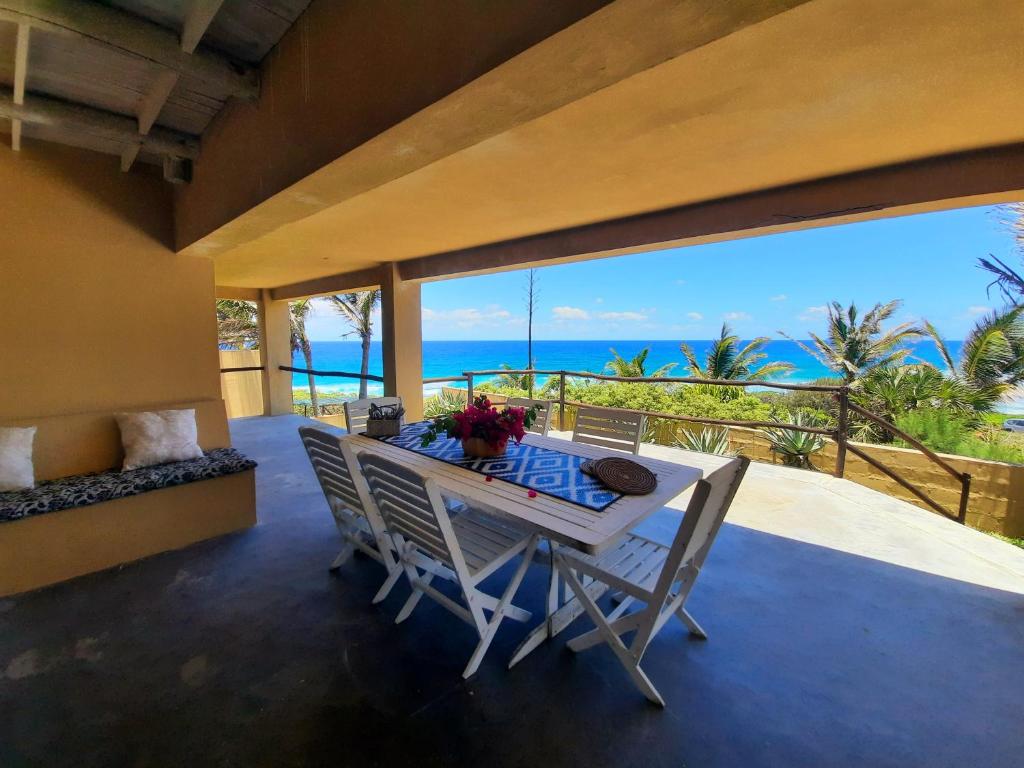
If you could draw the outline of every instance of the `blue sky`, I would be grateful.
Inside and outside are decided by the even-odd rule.
[[[775,337],[780,329],[800,339],[823,328],[824,305],[833,299],[865,306],[895,298],[905,300],[900,320],[929,318],[948,339],[962,339],[979,315],[1000,304],[998,295],[986,296],[987,275],[976,267],[977,257],[993,254],[1017,264],[1014,242],[1000,208],[981,207],[846,225],[548,267],[538,270],[539,298],[533,330],[537,339],[593,339],[610,340],[703,339],[716,337],[725,320],[745,339],[760,335]],[[525,272],[520,271],[423,284],[424,339],[525,339]],[[314,340],[338,340],[347,328],[332,312],[322,306],[307,325]]]

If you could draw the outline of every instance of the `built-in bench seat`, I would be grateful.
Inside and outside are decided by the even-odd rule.
[[[117,421],[110,411],[45,416],[5,421],[0,426],[35,426],[37,430],[32,454],[37,486],[29,491],[0,493],[0,598],[127,563],[255,525],[255,462],[232,449],[223,401],[205,400],[190,402],[152,405],[134,410],[161,410],[171,408],[193,408],[196,413],[198,442],[205,455],[199,458],[121,472],[124,458]]]
[[[67,477],[40,483],[32,490],[0,493],[0,523],[52,512],[82,507],[132,496],[156,490],[229,475],[256,468],[256,463],[233,448],[221,448],[205,452],[203,457],[126,471],[114,470]]]

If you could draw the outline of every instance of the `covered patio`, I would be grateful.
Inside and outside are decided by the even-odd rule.
[[[383,394],[402,397],[408,422],[423,417],[422,284],[433,281],[925,212],[1024,200],[1024,100],[1020,100],[1024,6],[1017,0],[896,4],[882,0],[594,0],[416,3],[93,0],[0,0],[0,184],[0,432],[33,436],[10,493],[30,495],[0,509],[0,766],[360,765],[1017,766],[1024,751],[1024,550],[841,478],[753,464],[688,604],[711,638],[693,640],[670,622],[644,658],[670,706],[656,710],[631,688],[607,647],[574,656],[565,641],[589,627],[584,618],[510,670],[506,663],[531,624],[503,625],[479,672],[467,681],[458,674],[478,638],[429,600],[400,628],[393,621],[409,592],[405,582],[374,606],[381,570],[359,556],[331,574],[338,536],[296,430],[309,422],[293,414],[290,300],[379,287]],[[260,358],[240,368],[259,378],[261,417],[228,420],[218,361],[216,298],[253,302]],[[129,467],[121,418],[184,413],[191,456]],[[541,621],[548,570],[540,557],[515,599]],[[679,527],[686,494],[644,521],[646,534],[667,542]],[[708,457],[644,443],[639,455],[706,469]],[[992,494],[1019,511],[1018,486],[1000,478]],[[758,279],[722,265],[730,280]]]
[[[1022,746],[1017,714],[1024,680],[1024,551],[853,483],[780,467],[753,465],[705,567],[690,607],[708,631],[709,642],[691,640],[673,624],[655,640],[644,661],[670,705],[657,711],[623,682],[623,672],[607,648],[574,656],[563,639],[588,627],[586,619],[509,671],[504,665],[530,624],[503,627],[476,677],[463,682],[458,673],[476,638],[437,605],[425,605],[399,628],[392,621],[408,591],[404,585],[379,606],[369,606],[380,580],[379,567],[359,557],[334,575],[326,570],[337,550],[337,535],[296,433],[302,417],[282,416],[232,421],[233,444],[261,463],[257,477],[258,527],[0,603],[0,704],[9,715],[0,724],[0,761],[7,765],[331,765],[344,764],[505,765],[898,766],[1015,765]],[[541,618],[546,568],[534,566],[521,593],[524,606]],[[678,499],[645,526],[655,538],[672,537],[685,499]],[[702,456],[645,444],[643,451],[699,465]]]

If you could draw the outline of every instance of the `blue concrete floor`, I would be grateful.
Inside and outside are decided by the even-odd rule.
[[[651,706],[630,684],[607,648],[574,655],[557,638],[509,672],[504,666],[527,627],[506,623],[475,678],[464,682],[459,674],[476,642],[473,630],[427,600],[403,626],[392,622],[408,591],[403,584],[380,606],[369,605],[383,572],[367,559],[355,559],[334,575],[326,570],[338,547],[336,532],[295,433],[299,417],[234,421],[235,445],[258,460],[259,524],[256,528],[0,603],[0,766],[298,766],[302,765],[531,766],[1020,766],[1024,760],[1024,597],[726,523],[689,604],[711,640],[691,641],[673,621],[653,643],[643,665],[669,704],[664,711]],[[546,571],[534,567],[517,602],[541,615]],[[666,512],[660,526],[669,531],[676,519]]]

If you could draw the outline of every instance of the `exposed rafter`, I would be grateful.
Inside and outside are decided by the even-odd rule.
[[[184,76],[200,81],[239,98],[254,100],[258,94],[258,75],[254,69],[230,61],[226,58],[204,50],[189,53],[183,50],[183,40],[167,29],[141,18],[98,3],[78,0],[0,0],[0,20],[28,25],[51,32],[85,38],[126,55],[137,57]]]
[[[198,156],[198,142],[194,137],[157,126],[153,127],[147,136],[139,136],[135,119],[92,108],[32,94],[26,96],[23,105],[16,105],[12,89],[0,87],[0,117],[59,128],[84,130],[105,138],[120,142],[126,146],[137,144],[152,152],[175,157],[193,159]]]
[[[20,105],[24,104],[25,86],[27,75],[30,28],[27,24],[19,24],[17,31],[14,71],[13,94],[13,100],[15,104]],[[20,151],[22,121],[18,120],[11,120],[11,143],[13,151]]]
[[[187,53],[192,53],[207,30],[225,0],[190,0],[187,9],[180,38],[181,49]]]
[[[141,135],[147,135],[178,82],[180,76],[178,72],[171,70],[164,70],[158,77],[156,81],[141,102],[138,113],[138,130]],[[191,0],[184,21],[180,41],[181,48],[185,53],[192,54],[222,4],[224,0]],[[134,150],[129,146],[121,156],[121,168],[124,173],[130,169],[138,153],[137,144]],[[180,182],[184,178],[180,175],[168,174],[174,166],[173,161],[165,161],[165,176],[169,181]]]

